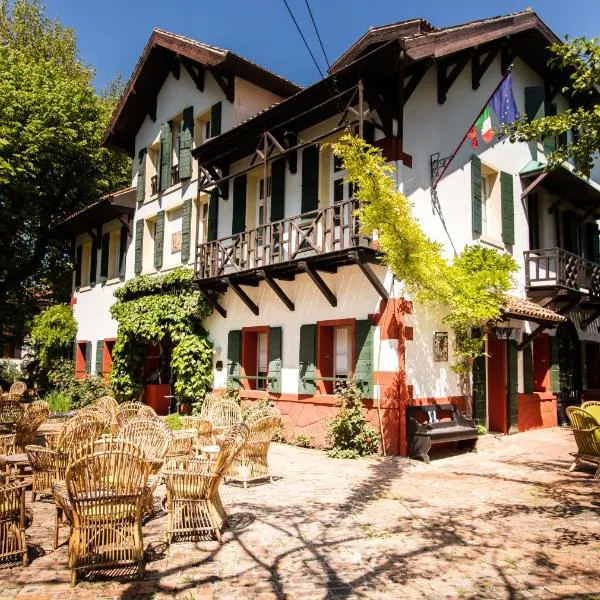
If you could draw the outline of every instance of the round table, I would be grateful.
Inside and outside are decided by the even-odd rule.
[[[27,453],[18,453],[20,454],[7,455],[2,458],[5,464],[5,470],[7,474],[11,472],[12,468],[18,471],[22,468],[29,466],[29,459]]]

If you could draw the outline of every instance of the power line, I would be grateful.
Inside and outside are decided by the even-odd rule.
[[[326,78],[325,77],[306,39],[295,17],[288,4],[287,0],[283,0],[283,1],[305,45],[322,79]]]
[[[314,18],[309,2],[309,0],[304,0],[307,8],[314,28],[321,48],[324,57],[329,71],[331,68],[321,37]]]

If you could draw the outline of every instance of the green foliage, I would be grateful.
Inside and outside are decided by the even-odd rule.
[[[595,102],[589,102],[591,94],[598,96],[597,88],[600,84],[600,46],[598,38],[588,40],[582,37],[570,40],[566,38],[565,43],[555,44],[549,48],[555,54],[549,65],[569,74],[569,83],[560,90],[566,97],[577,100],[579,106],[568,109],[558,115],[544,117],[528,122],[525,117],[507,127],[503,128],[502,133],[508,133],[512,142],[516,141],[523,142],[536,141],[545,136],[557,136],[573,129],[579,131],[578,139],[558,148],[547,157],[550,167],[558,166],[568,159],[574,158],[579,172],[588,176],[593,164],[594,157],[600,150],[600,106]]]
[[[379,438],[376,431],[365,419],[365,411],[362,404],[362,394],[354,378],[338,383],[336,393],[339,400],[338,404],[341,408],[338,413],[328,426],[328,438],[332,448],[328,452],[329,456],[336,458],[355,458],[373,454],[379,451]]]
[[[57,243],[50,228],[76,210],[97,200],[100,196],[126,186],[131,179],[129,158],[100,147],[104,132],[115,105],[113,100],[99,97],[92,86],[94,71],[80,61],[73,32],[45,16],[42,5],[35,0],[0,0],[0,321],[6,325],[0,329],[0,337],[11,334],[19,336],[25,332],[25,324],[45,305],[67,300],[71,285],[71,250],[69,242]]]
[[[49,307],[34,317],[31,332],[31,337],[36,350],[37,358],[42,368],[49,369],[54,361],[61,357],[65,357],[71,349],[77,333],[77,326],[71,306],[59,304]]]
[[[246,403],[241,406],[242,421],[246,421],[249,414],[256,410],[260,410],[266,408],[271,408],[275,405],[269,398],[266,392],[257,400],[253,400]],[[237,393],[237,397],[240,398],[239,394],[239,390],[235,390]],[[239,400],[234,400],[240,404],[241,399]]]
[[[312,448],[314,436],[309,435],[305,434],[298,434],[295,439],[294,444],[299,447],[306,448]]]
[[[18,381],[22,379],[23,375],[20,366],[14,362],[10,360],[0,360],[0,379],[4,384],[9,386]]]
[[[116,292],[117,301],[111,308],[111,314],[118,323],[118,334],[113,351],[113,360],[110,378],[113,387],[121,399],[137,399],[142,391],[142,373],[145,351],[148,344],[170,341],[172,345],[171,366],[175,381],[175,392],[180,402],[191,403],[204,396],[212,384],[212,347],[201,325],[201,320],[210,314],[210,309],[201,293],[193,288],[191,270],[182,267],[164,275],[155,277],[146,275],[132,279]]]
[[[345,135],[333,147],[335,154],[343,159],[344,166],[348,173],[348,180],[358,186],[355,196],[363,203],[358,212],[363,228],[368,235],[376,231],[384,259],[394,274],[419,301],[442,305],[447,313],[443,320],[455,331],[455,360],[453,367],[459,376],[461,388],[470,404],[471,398],[471,375],[473,360],[484,353],[483,339],[473,336],[473,330],[485,328],[499,319],[504,301],[504,294],[512,288],[512,276],[519,268],[511,256],[478,245],[468,246],[449,264],[442,258],[440,245],[428,239],[413,216],[411,204],[406,197],[395,189],[394,181],[390,176],[395,170],[386,164],[378,149],[351,135]]]
[[[74,409],[78,409],[88,405],[96,399],[105,395],[112,395],[112,391],[106,380],[94,374],[87,375],[81,378],[77,378],[75,374],[75,367],[73,362],[68,360],[61,360],[56,362],[48,374],[48,380],[52,387],[51,391],[59,392],[69,398],[70,402],[70,408]]]
[[[183,428],[180,417],[179,413],[174,413],[164,418],[164,421],[168,428],[173,431],[177,430],[181,430]]]
[[[487,435],[488,431],[485,425],[481,424],[477,424],[476,427],[476,431],[478,436],[482,436]]]
[[[56,389],[45,395],[43,399],[49,404],[50,413],[68,413],[71,409],[71,396],[67,392]]]

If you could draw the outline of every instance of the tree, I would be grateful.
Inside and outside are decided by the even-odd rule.
[[[76,210],[97,200],[103,195],[127,185],[130,177],[129,159],[101,147],[101,138],[115,106],[114,94],[100,97],[92,87],[93,71],[78,58],[74,33],[56,21],[48,20],[37,0],[0,0],[0,324],[0,339],[7,334],[21,336],[27,322],[42,306],[67,299],[70,288],[72,264],[70,244],[57,242],[52,237],[51,228]]]
[[[600,105],[598,101],[600,94],[600,47],[598,38],[587,40],[583,37],[570,40],[566,39],[565,43],[555,44],[550,47],[554,55],[550,63],[555,68],[569,74],[569,85],[562,87],[562,93],[576,101],[577,106],[566,110],[561,114],[540,118],[529,122],[524,118],[503,129],[503,133],[508,133],[512,142],[523,142],[536,141],[545,136],[558,136],[571,130],[575,132],[573,140],[567,144],[559,147],[548,156],[549,168],[557,166],[569,159],[574,159],[579,172],[588,176],[593,166],[594,157],[600,152]]]
[[[73,346],[77,331],[77,324],[74,318],[71,306],[58,304],[47,308],[34,317],[31,336],[36,352],[36,358],[42,369],[49,370],[57,360],[67,357]]]

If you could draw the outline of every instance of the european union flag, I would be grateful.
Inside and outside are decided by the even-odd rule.
[[[497,115],[500,123],[503,124],[509,124],[518,119],[520,116],[517,109],[513,93],[512,84],[512,73],[509,73],[503,81],[491,99],[490,104]]]

